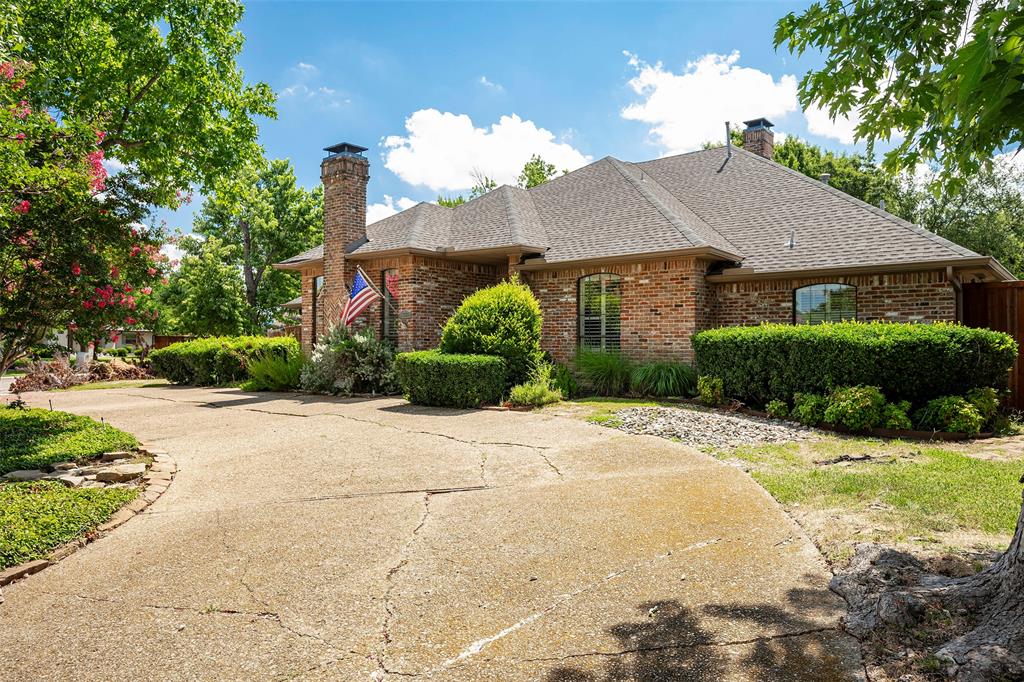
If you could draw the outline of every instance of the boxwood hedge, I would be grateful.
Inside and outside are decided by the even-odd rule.
[[[491,404],[499,402],[505,389],[507,370],[506,360],[500,356],[442,353],[438,350],[416,351],[396,355],[395,369],[408,401],[422,405],[456,407],[476,407],[482,404]]]
[[[796,393],[825,394],[838,387],[862,385],[879,387],[890,401],[909,400],[918,405],[940,396],[962,394],[974,387],[1005,387],[1017,352],[1017,344],[1008,334],[949,323],[920,324],[843,322],[814,325],[765,324],[757,326],[723,328],[700,332],[692,338],[698,372],[722,378],[726,396],[761,406],[774,399],[789,401]]]
[[[153,371],[175,383],[198,385],[215,385],[242,381],[248,378],[247,364],[253,359],[269,354],[275,354],[285,357],[301,354],[299,342],[292,337],[266,337],[245,336],[241,337],[212,337],[177,343],[152,352],[149,357]]]

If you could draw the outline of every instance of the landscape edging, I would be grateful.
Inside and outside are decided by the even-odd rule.
[[[136,452],[153,457],[153,462],[142,477],[145,484],[136,498],[116,511],[107,521],[82,536],[57,547],[51,551],[48,558],[29,561],[0,570],[0,588],[43,570],[53,564],[66,558],[82,547],[104,536],[146,509],[167,490],[177,471],[176,462],[162,449],[140,445]],[[4,600],[0,596],[0,604]]]

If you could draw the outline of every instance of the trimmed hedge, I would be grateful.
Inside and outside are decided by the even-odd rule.
[[[434,350],[401,353],[396,356],[395,365],[398,378],[409,401],[420,405],[455,407],[476,407],[482,404],[494,404],[500,401],[506,387],[507,363],[503,357],[488,355],[449,354]]]
[[[761,406],[774,399],[787,401],[798,393],[826,394],[839,387],[862,385],[878,387],[892,401],[907,399],[918,405],[940,396],[960,394],[973,387],[1005,387],[1017,352],[1017,344],[1008,334],[949,323],[922,324],[845,322],[814,325],[764,324],[760,326],[724,328],[700,332],[691,338],[699,373],[722,378],[726,396]]]
[[[250,361],[268,354],[275,354],[285,358],[302,353],[298,341],[292,337],[214,337],[176,343],[152,352],[149,356],[152,371],[175,383],[198,385],[216,385],[243,381],[249,378],[247,366]]]

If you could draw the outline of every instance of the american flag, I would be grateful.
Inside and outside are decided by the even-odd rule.
[[[368,284],[360,271],[357,271],[354,278],[350,296],[341,315],[341,319],[346,326],[350,325],[360,313],[378,297],[376,289]]]

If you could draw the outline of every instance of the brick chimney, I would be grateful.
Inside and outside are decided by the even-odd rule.
[[[774,125],[764,117],[744,122],[747,127],[743,130],[743,145],[744,149],[768,159],[772,159],[774,152],[774,135],[771,129]]]
[[[368,171],[369,161],[363,154],[367,148],[347,143],[341,143],[324,149],[329,154],[321,163],[321,177],[324,190],[323,218],[324,222],[324,296],[330,299],[324,302],[330,313],[344,300],[347,283],[351,276],[346,271],[344,253],[352,243],[366,236],[366,193],[369,176]]]

